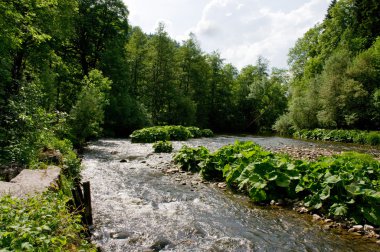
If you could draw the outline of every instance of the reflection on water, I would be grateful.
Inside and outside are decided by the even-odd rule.
[[[223,191],[212,185],[200,183],[199,175],[180,173],[173,174],[165,172],[175,166],[171,162],[172,154],[153,154],[151,144],[133,144],[128,140],[117,140],[109,139],[91,143],[87,149],[83,159],[84,171],[82,172],[83,180],[91,182],[94,220],[95,225],[93,240],[105,251],[250,251],[374,251],[379,248],[376,244],[335,234],[331,231],[323,230],[319,225],[313,224],[308,215],[301,215],[285,209],[253,206],[246,197]],[[277,145],[310,145],[310,143],[295,140],[273,137],[243,137],[222,136],[209,139],[194,139],[187,141],[187,145],[196,146],[203,145],[214,150],[236,140],[252,140],[266,147]],[[179,149],[185,142],[174,142],[175,151]]]

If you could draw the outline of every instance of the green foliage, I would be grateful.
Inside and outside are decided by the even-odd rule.
[[[380,6],[377,1],[342,0],[333,2],[329,8],[325,20],[308,31],[297,42],[289,53],[289,62],[292,73],[288,115],[294,129],[311,129],[319,127],[333,129],[346,129],[379,130],[379,111],[376,92],[379,88],[380,78],[380,46],[379,33],[380,19],[371,14],[379,10]]]
[[[309,164],[307,169],[302,172],[303,174],[296,188],[296,192],[305,195],[305,206],[319,210],[333,216],[347,217],[352,217],[358,222],[368,221],[376,225],[380,225],[380,216],[374,209],[378,208],[380,203],[379,190],[380,185],[379,181],[380,175],[380,163],[368,155],[355,153],[345,153],[337,156],[321,159],[320,161]]]
[[[380,132],[374,131],[370,132],[355,130],[335,130],[317,129],[312,130],[302,130],[294,132],[293,136],[296,138],[303,139],[330,141],[350,143],[366,144],[373,145],[380,145]]]
[[[78,251],[82,250],[89,251],[96,251],[95,247],[81,238],[80,232],[84,230],[80,223],[80,216],[69,213],[66,207],[68,198],[62,194],[49,192],[45,194],[26,199],[19,199],[8,197],[8,196],[0,198],[0,246],[3,251]]]
[[[285,156],[272,153],[251,142],[236,142],[235,144],[225,146],[213,153],[209,153],[204,147],[193,148],[183,147],[174,158],[175,162],[179,164],[182,169],[195,171],[199,170],[204,179],[220,181],[224,179],[230,187],[247,193],[254,202],[267,202],[273,199],[302,199],[305,206],[335,218],[348,218],[358,223],[368,222],[380,226],[380,214],[378,210],[380,205],[380,163],[368,155],[356,153],[346,153],[330,157],[325,157],[313,162],[293,160]]]
[[[284,114],[278,118],[272,128],[277,132],[282,135],[292,135],[294,132],[293,122],[292,121],[289,115],[290,114]]]
[[[214,135],[213,131],[210,129],[202,129],[201,132],[201,137],[213,137]]]
[[[187,140],[187,139],[201,136],[204,137],[209,137],[213,136],[213,132],[209,129],[201,130],[196,127],[172,126],[156,126],[152,127],[144,128],[139,130],[135,130],[130,136],[132,140],[132,142],[137,143],[152,143],[157,141],[174,140]],[[194,132],[194,134],[191,133]]]
[[[77,146],[83,146],[86,140],[100,135],[102,129],[101,125],[104,119],[104,108],[108,101],[105,92],[110,89],[111,81],[103,76],[101,72],[97,70],[92,70],[89,75],[84,77],[83,82],[84,87],[80,93],[77,101],[70,114],[70,125],[72,130],[73,140]]]
[[[155,153],[171,153],[173,149],[172,143],[169,141],[158,141],[153,144],[153,148]]]
[[[196,172],[200,170],[199,165],[200,162],[204,160],[204,158],[208,156],[209,152],[206,148],[202,146],[197,148],[191,148],[185,145],[180,149],[180,150],[174,157],[174,162],[180,164],[182,170]]]
[[[201,130],[201,129],[197,127],[193,127],[194,126],[190,127],[187,127],[187,128],[190,132],[193,138],[199,138],[203,136],[203,134],[204,136],[203,131],[207,130],[205,129]]]

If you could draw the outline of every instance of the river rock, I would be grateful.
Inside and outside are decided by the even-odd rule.
[[[321,216],[320,216],[317,214],[313,214],[313,216],[312,216],[314,221],[318,221],[322,219]]]
[[[45,147],[38,155],[39,161],[46,163],[55,165],[59,165],[62,164],[63,158],[63,157],[60,151],[58,150],[50,149]]]
[[[303,207],[299,207],[297,210],[297,212],[302,213],[307,213],[309,210],[307,208]]]
[[[220,183],[218,183],[217,186],[222,189],[226,188],[226,184],[222,182]]]
[[[175,168],[173,169],[168,169],[166,172],[166,173],[171,174],[178,173],[179,170]]]
[[[120,232],[111,233],[110,236],[110,237],[114,239],[126,239],[132,235],[132,233],[127,231],[122,231]]]
[[[373,231],[374,229],[374,227],[370,225],[365,224],[364,226],[364,230],[367,231]]]
[[[355,231],[359,231],[363,229],[363,225],[355,225],[352,227]]]
[[[61,169],[55,166],[50,166],[46,169],[42,170],[33,170],[25,169],[18,175],[9,182],[0,182],[0,196],[7,195],[23,198],[47,191],[49,188],[53,188],[53,189],[58,187],[58,182]]]
[[[331,219],[326,219],[325,218],[324,223],[330,223],[334,221]]]
[[[160,237],[158,238],[157,238],[149,248],[153,250],[154,251],[159,251],[165,248],[171,244],[171,241],[165,238],[161,237]]]

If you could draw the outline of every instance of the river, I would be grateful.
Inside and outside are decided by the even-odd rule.
[[[84,170],[82,172],[83,181],[91,181],[93,215],[94,221],[93,240],[102,251],[243,251],[379,251],[379,244],[333,229],[324,229],[322,225],[313,222],[309,214],[299,214],[294,211],[274,206],[254,206],[246,196],[234,194],[220,188],[215,184],[202,183],[199,175],[179,171],[171,161],[173,154],[153,154],[152,144],[132,144],[128,139],[103,139],[89,144],[85,151],[83,159]],[[274,137],[244,137],[220,136],[212,138],[191,139],[185,142],[173,142],[175,152],[184,144],[191,146],[203,145],[213,150],[236,140],[253,140],[266,148],[285,146],[316,147],[317,143]]]

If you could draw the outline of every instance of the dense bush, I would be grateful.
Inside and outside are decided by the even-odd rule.
[[[183,147],[173,159],[185,170],[199,170],[204,179],[211,180],[219,180],[224,179],[229,186],[247,193],[254,202],[268,202],[272,200],[288,198],[293,199],[297,198],[303,200],[305,206],[318,212],[338,219],[343,218],[349,218],[356,223],[367,222],[380,226],[380,163],[368,155],[355,153],[346,153],[330,157],[325,157],[313,162],[297,160],[293,160],[286,156],[272,153],[251,142],[236,142],[235,144],[223,147],[213,153],[209,153],[204,147],[193,148]]]
[[[213,131],[210,129],[202,129],[201,132],[201,136],[204,137],[213,137],[214,135]]]
[[[173,149],[172,143],[169,141],[159,141],[153,144],[153,148],[155,153],[171,153]]]
[[[0,248],[4,251],[97,251],[94,247],[85,240],[81,238],[80,234],[83,228],[80,224],[80,216],[69,213],[66,207],[68,198],[62,194],[49,192],[45,194],[36,196],[28,199],[19,199],[8,197],[4,197],[0,198]]]
[[[373,145],[380,145],[380,132],[374,131],[370,132],[355,130],[334,130],[320,129],[308,130],[303,130],[295,131],[293,135],[295,138],[304,139],[330,141],[350,143],[366,144]]]
[[[202,130],[196,127],[172,126],[153,126],[155,127],[144,128],[139,130],[135,130],[130,136],[133,143],[152,143],[157,141],[174,140],[186,140],[190,138],[199,137],[209,137],[213,136],[213,132],[207,128]]]
[[[187,128],[190,132],[192,136],[192,137],[197,138],[203,137],[204,134],[203,133],[204,130],[199,129],[201,128],[195,127],[187,127]]]
[[[209,154],[209,152],[206,148],[202,146],[197,148],[192,148],[185,146],[183,146],[180,151],[176,154],[174,158],[174,162],[177,163],[181,164],[181,168],[186,171],[190,171],[195,172],[200,170],[199,163],[205,159]]]

